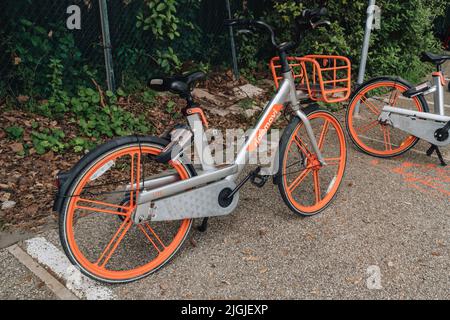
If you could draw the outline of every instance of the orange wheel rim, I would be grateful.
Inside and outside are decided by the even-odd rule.
[[[339,143],[339,155],[323,159],[330,166],[337,166],[335,179],[332,183],[332,187],[327,189],[325,196],[321,190],[321,179],[320,179],[322,167],[317,157],[313,152],[309,150],[307,145],[297,134],[303,126],[303,122],[298,126],[292,135],[291,139],[285,152],[283,164],[283,181],[288,199],[292,203],[294,207],[306,214],[313,214],[325,208],[334,197],[337,192],[342,181],[345,170],[346,158],[347,157],[345,136],[341,126],[337,120],[332,116],[325,112],[316,112],[309,117],[310,122],[320,118],[325,120],[321,128],[318,143],[319,148],[323,151],[325,139],[330,133],[331,128],[335,129]],[[294,145],[306,156],[308,164],[304,170],[300,172],[296,178],[290,183],[287,181],[288,156]],[[305,205],[299,202],[294,196],[294,192],[310,175],[312,178],[312,185],[308,185],[314,194],[314,204],[309,205]]]
[[[366,96],[368,92],[381,87],[388,87],[394,89],[389,98],[389,106],[395,106],[399,100],[402,93],[409,89],[402,84],[391,82],[379,82],[367,87],[362,91],[353,99],[348,111],[348,127],[351,135],[358,146],[367,152],[370,153],[381,156],[388,156],[402,153],[410,148],[415,142],[417,138],[413,136],[408,136],[399,143],[397,147],[392,143],[392,127],[382,124],[377,120],[370,121],[369,123],[359,127],[355,127],[354,111],[358,103],[362,103],[368,110],[378,117],[381,113],[381,109],[368,100]],[[384,150],[376,149],[368,145],[362,139],[362,135],[372,130],[378,130],[375,128],[378,128],[382,137],[379,142],[379,143],[384,145]],[[417,109],[417,111],[422,112],[424,111],[418,99],[414,98],[413,100]]]
[[[139,277],[148,273],[158,268],[168,260],[176,251],[179,246],[183,241],[190,227],[191,220],[187,219],[182,221],[177,233],[173,239],[169,244],[162,241],[148,223],[136,226],[152,244],[158,253],[157,257],[151,261],[141,266],[128,270],[108,270],[106,267],[110,259],[120,245],[127,233],[134,224],[131,219],[131,213],[136,205],[133,198],[138,196],[139,190],[131,190],[129,204],[125,206],[120,206],[98,201],[85,200],[79,197],[83,188],[95,172],[110,161],[125,155],[131,155],[131,184],[141,181],[140,172],[140,158],[141,154],[159,155],[160,150],[152,147],[143,146],[139,147],[128,148],[112,153],[97,163],[91,168],[86,173],[80,181],[73,193],[75,196],[72,197],[68,206],[68,212],[65,224],[68,243],[74,257],[86,270],[92,274],[106,279],[117,280],[125,280]],[[95,262],[90,260],[83,254],[78,245],[74,235],[74,213],[78,208],[87,209],[82,203],[94,203],[110,207],[111,210],[107,209],[96,209],[91,211],[120,215],[124,217],[123,221],[118,229],[102,252],[99,258]],[[172,162],[171,165],[179,175],[181,180],[188,179],[189,175],[184,166],[177,162]],[[124,210],[123,214],[113,209],[119,209]],[[136,174],[134,174],[133,166],[136,166]]]

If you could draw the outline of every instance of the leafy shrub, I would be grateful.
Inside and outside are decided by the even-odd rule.
[[[137,117],[120,107],[117,98],[126,94],[118,90],[117,95],[108,92],[104,98],[98,91],[90,88],[92,80],[97,78],[98,65],[86,60],[86,43],[77,43],[73,32],[68,31],[64,26],[59,26],[50,11],[47,22],[35,22],[25,19],[22,13],[9,17],[7,13],[0,16],[13,26],[9,35],[0,29],[0,46],[8,65],[2,66],[2,76],[0,80],[0,101],[6,95],[12,96],[5,101],[13,101],[20,95],[30,98],[22,105],[51,118],[71,119],[70,124],[78,127],[81,136],[69,139],[58,132],[36,130],[33,138],[39,152],[54,150],[60,151],[68,147],[81,151],[92,147],[96,140],[133,133],[147,133],[151,131],[143,117]],[[122,87],[128,92],[139,91],[142,102],[152,104],[155,98],[154,92],[145,89],[145,84],[150,74],[165,73],[199,67],[208,70],[212,64],[229,67],[231,58],[228,30],[222,24],[227,15],[223,1],[187,0],[145,0],[140,2],[130,0],[121,2],[119,7],[132,3],[134,9],[123,14],[127,24],[137,28],[128,38],[112,45],[116,67],[122,69],[121,77]],[[358,70],[366,16],[367,0],[324,1],[232,0],[234,17],[264,19],[276,27],[279,41],[296,40],[301,44],[295,54],[326,53],[344,55],[352,59],[354,72]],[[385,74],[398,74],[416,83],[431,67],[419,60],[420,52],[425,50],[439,51],[440,46],[433,34],[433,20],[448,7],[448,0],[424,0],[398,1],[378,0],[382,13],[381,30],[373,31],[368,64],[367,77]],[[255,71],[264,70],[268,73],[267,62],[275,53],[266,34],[237,35],[239,65],[244,76],[251,81],[255,80]],[[294,31],[295,20],[305,7],[314,8],[325,5],[330,11],[331,28],[304,32],[299,39]],[[8,132],[9,138],[21,140],[20,129],[16,128]],[[30,8],[43,5],[35,1],[20,0]],[[173,104],[167,104],[167,111],[173,112]],[[143,44],[136,48],[135,43]]]
[[[74,36],[68,30],[63,27],[53,24],[46,28],[35,24],[27,19],[20,19],[14,25],[14,33],[7,38],[5,46],[8,54],[12,57],[10,70],[4,76],[11,90],[10,94],[17,96],[21,94],[25,94],[31,97],[46,98],[55,91],[53,87],[49,85],[49,80],[55,77],[69,79],[71,80],[57,85],[69,91],[74,90],[77,86],[93,77],[95,73],[88,68],[82,58],[82,54],[75,44]]]
[[[156,92],[151,90],[146,90],[142,93],[141,100],[142,102],[147,104],[151,104],[155,102],[156,98]]]
[[[171,73],[185,67],[182,62],[194,60],[196,65],[221,65],[230,68],[231,58],[228,31],[222,24],[227,15],[223,1],[189,0],[127,0],[111,7],[111,18],[126,23],[126,27],[118,27],[116,20],[111,25],[111,30],[121,29],[131,31],[126,37],[116,37],[113,31],[114,62],[121,85],[130,90],[141,90],[143,82],[156,73]],[[62,88],[70,94],[76,94],[78,86],[88,86],[91,78],[96,78],[95,70],[104,71],[86,58],[90,44],[75,41],[76,33],[68,31],[64,26],[57,26],[59,14],[48,11],[48,19],[35,20],[31,16],[17,10],[14,16],[2,15],[3,20],[8,20],[8,30],[15,30],[9,34],[0,29],[0,46],[10,65],[0,81],[0,98],[7,93],[16,97],[20,94],[30,96],[32,100],[47,99],[56,91],[49,86],[48,79],[56,72],[54,60],[64,67],[59,71],[67,81],[63,81]],[[432,33],[433,21],[436,16],[442,14],[448,4],[448,0],[428,0],[396,1],[380,0],[376,3],[382,8],[382,29],[373,33],[368,66],[368,76],[386,73],[397,73],[413,80],[422,76],[428,67],[419,61],[418,56],[425,49],[439,51],[439,46]],[[341,1],[248,0],[244,1],[231,0],[234,17],[261,18],[276,26],[280,40],[292,40],[294,20],[303,8],[325,6],[329,8],[332,25],[330,29],[309,32],[302,36],[298,54],[313,53],[335,53],[350,56],[357,71],[364,30],[367,0]],[[275,53],[270,46],[267,37],[259,35],[237,36],[239,65],[244,75],[251,80],[257,69],[267,70],[267,61]],[[27,8],[33,13],[42,2],[23,0],[14,2],[8,0],[8,6]],[[65,99],[55,94],[56,99]],[[90,32],[84,29],[80,32]]]
[[[367,77],[388,74],[400,75],[412,81],[418,81],[429,71],[430,66],[420,61],[420,53],[426,50],[440,52],[440,45],[433,34],[433,22],[437,15],[443,14],[446,4],[446,0],[414,0],[407,2],[381,0],[376,3],[381,9],[381,29],[372,33],[367,72]],[[355,72],[359,66],[360,53],[364,35],[364,24],[366,17],[367,1],[347,1],[327,1],[325,5],[329,11],[332,24],[331,28],[306,32],[300,40],[301,44],[297,54],[328,53],[350,56]],[[275,8],[281,20],[273,17],[273,19],[282,22],[278,24],[281,30],[292,30],[293,21],[305,7],[312,8],[324,5],[323,1],[306,0],[300,3],[292,1],[275,4]],[[284,37],[290,36],[285,32]]]
[[[49,85],[51,89],[51,93],[50,97],[47,102],[43,103],[42,105],[38,106],[37,111],[42,114],[48,117],[53,116],[62,116],[63,113],[67,111],[67,106],[69,102],[69,96],[68,92],[64,90],[63,85],[63,72],[64,68],[60,59],[51,59],[49,65],[51,72],[47,77],[49,81]]]
[[[63,141],[65,137],[65,133],[60,129],[52,129],[44,128],[40,131],[32,131],[32,140],[34,148],[38,154],[44,154],[50,150],[58,153],[63,151],[67,146]]]
[[[5,130],[11,140],[21,140],[23,136],[24,132],[24,130],[22,127],[16,126],[12,126],[5,129]]]
[[[145,31],[151,31],[154,40],[160,47],[155,52],[155,60],[161,69],[167,72],[173,68],[177,69],[181,64],[172,47],[167,45],[167,41],[171,41],[180,36],[178,29],[180,19],[176,16],[178,0],[145,0],[146,10],[143,10],[138,14],[136,26],[143,29]]]
[[[69,142],[69,145],[73,147],[73,151],[77,153],[82,152],[86,150],[90,150],[95,147],[95,143],[87,139],[79,137],[76,137]]]
[[[80,131],[84,136],[98,138],[128,135],[134,133],[148,133],[150,129],[146,124],[143,116],[137,117],[117,106],[117,96],[110,92],[106,93],[106,102],[102,105],[102,98],[99,93],[91,88],[84,87],[80,87],[77,95],[69,98],[67,94],[63,92],[61,94],[64,98],[63,100],[59,99],[50,100],[45,106],[45,110],[49,112],[51,116],[62,116],[62,112],[68,111],[72,116],[72,121],[78,124]]]

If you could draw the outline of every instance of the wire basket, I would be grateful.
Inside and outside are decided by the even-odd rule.
[[[322,101],[328,103],[335,103],[345,101],[350,97],[351,91],[351,63],[349,59],[341,56],[321,55],[309,55],[302,57],[289,57],[288,61],[297,85],[297,89],[307,94],[312,101]],[[271,61],[270,65],[275,83],[277,89],[282,79],[280,60],[279,57],[275,57]]]

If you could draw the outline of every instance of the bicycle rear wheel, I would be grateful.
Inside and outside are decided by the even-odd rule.
[[[335,197],[338,191],[344,176],[347,159],[347,148],[344,131],[338,120],[328,111],[317,110],[306,113],[315,134],[320,149],[326,162],[325,166],[321,165],[311,146],[304,124],[296,117],[286,129],[280,144],[280,172],[277,179],[280,192],[285,203],[294,213],[304,216],[311,216],[319,213],[328,207]]]
[[[123,283],[137,280],[154,272],[167,263],[181,247],[187,236],[193,220],[189,220],[136,224],[132,220],[132,215],[136,208],[136,201],[141,191],[138,187],[143,178],[148,179],[161,174],[173,174],[179,180],[187,179],[195,174],[192,168],[180,162],[172,162],[168,164],[159,164],[152,160],[153,156],[158,155],[166,145],[161,139],[148,137],[132,142],[118,143],[114,141],[109,142],[110,148],[101,147],[92,153],[100,153],[85,165],[73,181],[67,193],[60,220],[60,236],[63,247],[68,257],[84,274],[96,280],[111,283]],[[102,151],[109,148],[107,152]]]
[[[348,133],[352,141],[360,150],[369,155],[382,158],[386,158],[398,156],[406,152],[415,146],[419,140],[418,138],[393,127],[391,125],[381,123],[378,119],[384,106],[387,105],[414,111],[427,112],[428,110],[427,104],[421,96],[410,99],[403,97],[403,93],[412,87],[412,86],[403,80],[383,77],[374,79],[361,86],[354,95],[348,107],[346,117],[346,125]],[[359,107],[359,112],[355,113],[355,109]]]

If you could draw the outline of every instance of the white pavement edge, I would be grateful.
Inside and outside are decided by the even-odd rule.
[[[33,260],[34,259],[39,263],[51,271],[62,282],[57,281],[64,289],[70,292],[73,296],[81,299],[94,300],[112,300],[117,298],[111,289],[85,276],[77,269],[73,266],[64,253],[51,243],[42,237],[37,237],[24,241],[25,250],[24,254],[28,256],[33,263],[37,265]],[[31,270],[34,273],[26,263],[23,264]],[[18,248],[23,251],[19,246],[12,246]],[[61,282],[65,283],[65,287]],[[46,273],[45,269],[42,268]]]
[[[48,288],[56,295],[58,299],[65,300],[78,300],[78,298],[47,271],[36,262],[35,262],[31,256],[30,256],[17,245],[14,245],[6,249],[15,257],[15,258],[27,268],[36,276],[45,283]]]

